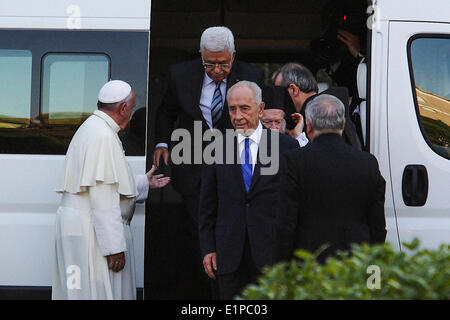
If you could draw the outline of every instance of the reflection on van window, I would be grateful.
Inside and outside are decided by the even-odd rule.
[[[14,128],[25,127],[29,124],[30,118],[31,88],[32,60],[32,55],[30,51],[24,50],[8,50],[0,49],[0,68],[1,72],[0,83],[0,128]]]
[[[421,122],[424,132],[432,147],[439,154],[450,159],[450,52],[450,38],[418,38],[413,41],[411,45],[411,60],[416,93]]]
[[[19,154],[65,154],[69,144],[75,132],[82,123],[96,108],[98,93],[102,85],[108,81],[110,65],[108,57],[102,54],[48,54],[42,59],[41,72],[41,79],[40,112],[36,113],[30,118],[32,101],[31,91],[32,83],[31,74],[32,64],[30,51],[20,50],[0,50],[0,68],[2,75],[0,82],[1,107],[0,112],[0,153]]]
[[[50,125],[68,125],[81,124],[97,107],[97,96],[99,91],[103,84],[107,82],[109,77],[109,60],[105,55],[97,54],[49,54],[44,57],[42,69],[43,76],[41,102],[41,120]]]

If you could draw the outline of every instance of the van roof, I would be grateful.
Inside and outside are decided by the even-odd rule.
[[[112,30],[116,29],[127,30],[149,30],[150,24],[150,0],[135,0],[128,2],[121,0],[91,0],[63,1],[35,0],[16,0],[14,1],[0,1],[0,28],[55,29],[66,29],[72,27],[79,29],[95,29]]]
[[[377,8],[381,21],[418,21],[441,22],[445,22],[450,23],[450,13],[449,0],[426,0],[428,1],[420,0],[373,0],[373,2]]]

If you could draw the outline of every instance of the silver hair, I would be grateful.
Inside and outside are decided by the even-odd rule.
[[[314,92],[318,93],[318,87],[317,82],[311,71],[303,65],[299,63],[288,63],[281,67],[278,74],[281,74],[281,81],[280,85],[284,87],[288,87],[291,83],[297,86],[301,91],[305,93]]]
[[[306,119],[310,121],[312,127],[315,131],[319,132],[323,130],[342,130],[345,113],[345,109],[344,105],[341,100],[331,95],[327,94],[323,94],[316,97],[311,101],[307,104],[305,112],[306,116]]]
[[[255,83],[250,81],[242,80],[233,85],[228,91],[226,97],[226,98],[228,102],[231,93],[234,89],[246,86],[246,87],[250,88],[253,93],[254,99],[258,107],[261,104],[262,100],[262,91],[260,87]]]
[[[202,34],[200,41],[200,51],[203,56],[204,49],[207,49],[208,51],[217,52],[228,50],[231,56],[235,51],[234,38],[233,34],[229,28],[222,26],[215,27],[211,27],[206,29]]]

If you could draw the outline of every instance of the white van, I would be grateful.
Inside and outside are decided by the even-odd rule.
[[[157,38],[153,50],[162,47],[160,58],[153,68],[158,69],[165,57],[186,56],[185,52],[169,52],[166,48],[191,46],[196,55],[200,33],[190,32],[212,25],[229,24],[236,37],[238,58],[248,47],[274,55],[281,47],[288,53],[297,48],[307,51],[309,39],[302,39],[305,35],[318,36],[318,9],[329,0],[235,2],[231,1],[188,1],[172,2],[141,0],[127,2],[114,0],[17,0],[0,2],[0,297],[50,297],[52,266],[54,219],[60,196],[54,190],[68,144],[76,129],[96,107],[96,97],[101,85],[109,79],[121,79],[130,83],[136,93],[138,110],[122,139],[128,159],[135,174],[145,173],[147,148],[151,125],[147,125],[147,105],[163,92],[163,71],[150,74],[155,89],[148,97],[149,79],[150,7],[165,21],[164,28],[155,18]],[[365,147],[378,158],[382,174],[386,181],[386,219],[388,231],[387,241],[400,250],[401,243],[419,237],[424,247],[434,248],[450,240],[450,3],[446,0],[368,0],[369,44],[364,64],[359,65],[358,84],[360,97],[365,100],[360,106]],[[144,253],[145,205],[138,204],[131,226],[134,238],[138,289],[144,288]],[[159,232],[169,234],[174,228],[170,220]],[[268,37],[264,38],[257,31],[266,25]],[[305,28],[289,28],[300,20]],[[299,40],[291,40],[285,36],[291,31]],[[155,254],[168,255],[166,251],[155,248]],[[161,262],[161,257],[151,259],[170,265],[170,259]],[[161,289],[169,279],[161,279]],[[152,270],[161,269],[158,264]]]
[[[18,0],[14,1],[0,1],[0,97],[0,192],[0,297],[20,297],[34,296],[45,291],[45,297],[50,297],[55,213],[61,196],[55,192],[56,184],[69,142],[77,128],[96,108],[98,90],[109,79],[120,79],[130,83],[136,94],[136,111],[129,129],[122,138],[123,145],[129,156],[128,160],[135,174],[145,174],[145,136],[148,83],[150,13],[150,0],[133,0],[132,5],[126,1],[98,0],[94,1],[84,0],[32,1]],[[138,204],[131,226],[133,234],[136,256],[137,288],[143,288],[144,258],[144,224],[145,204]]]
[[[360,97],[367,100],[363,105],[362,119],[368,150],[378,158],[381,172],[386,181],[386,220],[388,229],[387,240],[397,248],[416,237],[420,239],[423,246],[436,249],[440,243],[450,243],[450,2],[446,0],[423,1],[419,0],[396,1],[388,0],[375,0],[368,10],[372,14],[368,20],[371,45],[368,50],[367,65],[360,65],[358,79]]]

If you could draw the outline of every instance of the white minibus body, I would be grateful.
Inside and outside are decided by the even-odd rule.
[[[0,94],[3,98],[0,107],[0,253],[2,263],[0,269],[0,298],[14,291],[16,297],[32,297],[39,292],[44,292],[49,297],[52,281],[54,241],[54,218],[61,195],[55,192],[68,144],[77,128],[96,108],[98,90],[108,79],[120,79],[130,83],[137,96],[135,119],[122,137],[122,142],[127,153],[130,165],[135,174],[145,173],[145,128],[146,121],[149,56],[150,0],[135,0],[130,3],[115,0],[41,1],[2,1],[0,7]],[[131,225],[136,255],[137,288],[143,288],[144,260],[144,240],[145,204],[138,204]]]

